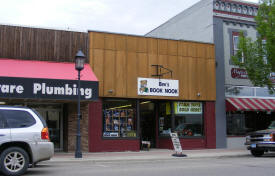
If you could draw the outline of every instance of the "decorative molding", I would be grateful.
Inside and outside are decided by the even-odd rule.
[[[258,10],[258,6],[255,4],[244,3],[235,1],[216,0],[215,0],[213,2],[213,9],[215,12],[222,13],[230,13],[230,14],[239,16],[242,15],[252,18],[254,18],[257,14]]]
[[[249,23],[255,23],[254,17],[251,17],[253,18],[247,16],[241,15],[236,15],[230,12],[225,12],[221,13],[218,11],[214,10],[213,12],[213,16],[215,17],[219,17],[225,19],[230,19],[238,21],[243,21]]]
[[[236,20],[232,19],[223,19],[223,21],[226,25],[230,25],[231,24],[235,26],[237,25],[244,26],[244,25],[248,28],[252,27],[255,28],[256,28],[256,23],[255,22],[241,21]]]

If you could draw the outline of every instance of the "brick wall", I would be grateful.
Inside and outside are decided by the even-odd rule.
[[[67,138],[68,144],[67,148],[69,152],[71,152],[75,151],[76,141],[77,123],[77,104],[75,103],[70,103],[68,106],[68,125]],[[88,126],[89,122],[88,107],[88,103],[81,103],[81,109],[82,119],[80,124],[81,134],[81,150],[84,152],[88,152]]]
[[[116,139],[104,139],[102,136],[102,128],[103,124],[102,115],[102,100],[99,99],[97,102],[93,102],[89,104],[89,152],[96,152],[119,151],[138,151],[140,147],[139,139],[124,139],[120,138]],[[216,134],[215,123],[216,125],[215,116],[215,102],[205,102],[204,111],[204,119],[205,137],[196,139],[180,139],[183,149],[189,149],[210,148],[216,148]],[[161,148],[174,149],[170,138],[157,138],[157,148]]]
[[[204,121],[205,137],[200,139],[180,139],[181,144],[183,149],[191,149],[210,148],[216,148],[216,131],[215,124],[216,126],[215,115],[215,102],[205,102],[204,111]],[[173,145],[171,139],[169,138],[159,138],[158,143],[158,147],[161,148],[166,148],[173,149]]]
[[[215,102],[207,102],[205,103],[204,112],[205,127],[206,139],[206,148],[216,148],[216,118],[220,118],[218,117],[216,117],[215,110]]]
[[[139,139],[125,139],[121,138],[115,139],[104,139],[102,136],[103,121],[102,118],[102,101],[100,98],[97,102],[93,102],[89,104],[89,152],[105,152],[126,151],[139,151],[140,147],[140,143]]]

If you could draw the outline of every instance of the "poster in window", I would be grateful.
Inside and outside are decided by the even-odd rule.
[[[160,117],[159,120],[159,131],[163,131],[164,125],[164,117]]]
[[[112,111],[105,111],[105,131],[111,131],[112,129],[112,123],[111,125],[112,118],[111,120],[112,115]]]
[[[175,102],[175,113],[178,114],[202,114],[202,103],[200,102]]]

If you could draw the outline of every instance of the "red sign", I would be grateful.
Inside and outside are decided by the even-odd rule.
[[[239,79],[248,79],[248,77],[247,73],[245,69],[236,68],[232,68],[231,70],[231,74],[232,78]]]
[[[248,75],[245,69],[237,68],[232,68],[231,71],[231,77],[235,79],[249,79],[248,76]],[[271,73],[270,74],[270,80],[273,81],[271,82],[275,84],[275,73],[273,72]]]

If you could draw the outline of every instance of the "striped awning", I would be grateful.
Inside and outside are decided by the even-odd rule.
[[[226,110],[229,111],[275,111],[275,99],[270,99],[252,98],[226,98]]]

